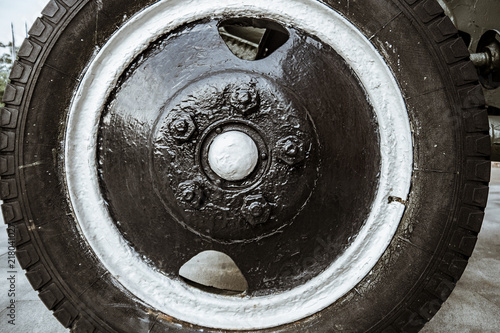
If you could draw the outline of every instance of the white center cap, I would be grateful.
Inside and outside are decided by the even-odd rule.
[[[256,145],[252,138],[243,132],[237,131],[229,131],[221,134],[215,138],[210,146],[208,154],[208,159],[210,167],[217,175],[226,180],[233,181],[241,180],[251,174],[258,162],[258,150]]]

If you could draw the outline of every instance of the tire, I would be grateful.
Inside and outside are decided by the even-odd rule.
[[[176,1],[156,3],[150,0],[121,1],[51,0],[34,24],[21,47],[7,86],[1,116],[1,192],[3,217],[11,230],[15,230],[18,261],[44,304],[64,326],[75,332],[215,332],[235,330],[250,332],[417,332],[436,314],[462,274],[476,242],[487,200],[490,172],[488,122],[478,78],[467,49],[451,22],[435,0],[412,0],[324,1],[324,6],[312,1],[292,1],[294,6],[309,5],[311,10],[330,11],[337,21],[360,29],[359,39],[381,63],[380,71],[392,75],[403,105],[404,115],[394,111],[394,120],[374,117],[376,87],[368,87],[363,75],[345,68],[358,66],[353,59],[346,67],[322,36],[324,32],[303,26],[296,27],[276,13],[258,17],[274,21],[289,31],[290,40],[304,33],[308,51],[320,44],[318,54],[296,52],[284,67],[289,72],[268,80],[246,68],[250,83],[278,90],[276,100],[290,98],[297,111],[299,126],[306,128],[304,160],[280,156],[282,141],[265,136],[274,129],[263,124],[267,131],[247,130],[247,134],[263,147],[272,141],[278,148],[269,162],[261,161],[264,177],[292,175],[281,191],[292,204],[280,204],[280,196],[246,196],[243,206],[253,203],[270,210],[270,222],[248,219],[244,227],[215,230],[207,236],[190,217],[207,212],[207,195],[197,182],[188,183],[197,202],[177,214],[188,218],[184,224],[170,223],[166,229],[158,229],[153,211],[160,211],[176,202],[173,194],[163,201],[168,184],[177,184],[175,179],[164,182],[166,160],[156,161],[162,153],[156,135],[163,132],[172,112],[154,111],[161,114],[147,133],[138,119],[156,104],[162,110],[170,107],[171,100],[137,105],[125,124],[117,121],[124,96],[120,91],[143,91],[156,98],[149,83],[135,83],[143,64],[170,47],[182,54],[206,31],[199,27],[228,19],[228,14],[219,12],[167,33],[164,37],[149,40],[150,48],[135,51],[133,61],[121,67],[116,89],[104,85],[106,112],[114,116],[104,122],[98,112],[99,137],[95,136],[95,173],[99,164],[98,192],[124,241],[120,244],[131,250],[130,263],[135,260],[177,283],[169,292],[174,308],[152,296],[156,291],[148,283],[134,286],[118,270],[132,276],[137,273],[122,267],[114,268],[95,239],[112,237],[82,221],[83,211],[93,190],[79,169],[77,145],[81,145],[78,113],[73,112],[91,72],[107,44],[138,17],[145,20],[153,11],[178,5]],[[182,304],[177,278],[168,274],[201,250],[227,251],[248,277],[248,281],[258,292],[240,297],[242,306],[262,296],[272,299],[314,281],[343,257],[362,233],[383,185],[383,148],[403,170],[388,185],[402,189],[382,197],[387,206],[396,211],[391,230],[381,232],[388,240],[371,259],[367,272],[353,280],[346,291],[334,296],[337,289],[314,295],[314,301],[299,297],[289,303],[291,316],[279,317],[286,309],[268,307],[250,317],[221,318],[211,314],[207,305],[214,298],[240,302],[181,284],[197,302]],[[360,107],[355,112],[339,111],[342,117],[321,111],[323,105],[347,103],[349,94],[342,90],[348,83]],[[335,84],[331,75],[319,76],[326,67],[339,68],[342,86],[326,90]],[[219,74],[208,82],[218,89],[221,82],[239,82],[240,76]],[[213,135],[207,124],[205,139],[198,114],[193,112],[201,142]],[[164,139],[160,143],[179,145],[190,140],[189,135]],[[256,265],[278,282],[264,282],[251,267]],[[242,122],[226,125],[235,130],[257,119],[252,113]],[[338,229],[321,229],[339,211]],[[150,249],[150,244],[159,245],[179,242],[175,248]],[[260,100],[262,108],[272,102],[262,89]],[[192,88],[181,76],[179,94]],[[322,218],[323,223],[308,220],[303,212]],[[399,116],[407,120],[407,130],[397,125]],[[384,134],[395,147],[382,148]],[[298,255],[286,247],[302,243]],[[288,223],[275,227],[272,222],[281,220],[280,213]],[[291,18],[292,22],[309,22],[307,17]],[[271,254],[274,265],[262,266]],[[301,230],[301,221],[310,221],[310,226]],[[177,45],[184,34],[192,38]],[[264,5],[261,0],[244,10]],[[265,61],[245,62],[256,67]],[[386,120],[388,130],[376,124]],[[336,276],[330,276],[324,284],[332,283]],[[350,274],[362,266],[352,265]],[[310,119],[299,115],[310,112]],[[140,148],[145,141],[149,150]],[[325,177],[334,171],[340,175]],[[383,229],[384,223],[373,224]]]

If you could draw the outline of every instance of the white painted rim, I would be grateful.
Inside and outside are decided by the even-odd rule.
[[[348,292],[369,273],[388,246],[399,224],[405,207],[397,202],[388,203],[388,196],[406,198],[409,192],[412,169],[412,147],[410,127],[405,104],[396,81],[382,57],[364,35],[348,21],[325,5],[313,0],[255,0],[244,2],[237,0],[164,0],[139,13],[118,30],[95,57],[81,82],[70,109],[65,145],[65,165],[67,186],[74,213],[84,236],[101,262],[124,288],[146,303],[170,316],[193,324],[220,329],[261,329],[291,323],[323,310]],[[381,150],[381,168],[379,188],[369,217],[355,240],[345,253],[320,275],[292,290],[269,296],[257,297],[228,297],[207,293],[165,276],[151,267],[129,246],[113,224],[99,189],[96,160],[96,141],[100,116],[108,95],[115,85],[120,75],[140,52],[160,36],[186,23],[208,17],[224,16],[266,17],[308,32],[330,45],[346,60],[363,84],[376,113],[380,130]]]

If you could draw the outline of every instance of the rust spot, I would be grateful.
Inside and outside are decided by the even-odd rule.
[[[402,203],[400,204],[406,205],[407,201],[404,200],[398,197],[393,196],[389,196],[388,201],[388,203],[397,202]]]
[[[175,323],[179,323],[176,319],[163,313],[159,313],[157,317],[157,318],[170,322]]]

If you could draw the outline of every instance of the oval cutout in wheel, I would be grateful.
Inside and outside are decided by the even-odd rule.
[[[227,255],[221,252],[215,251],[205,251],[198,254],[183,265],[179,271],[179,275],[189,283],[195,286],[202,286],[209,287],[212,292],[217,293],[235,292],[242,293],[246,291],[248,287],[247,281],[233,260]]]

